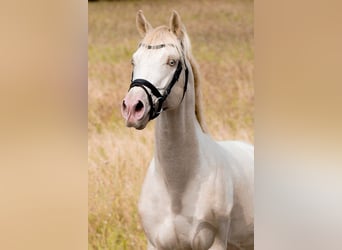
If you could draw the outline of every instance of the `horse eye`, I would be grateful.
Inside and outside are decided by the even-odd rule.
[[[168,63],[170,66],[174,66],[176,64],[176,60],[172,59],[171,58],[168,62]]]

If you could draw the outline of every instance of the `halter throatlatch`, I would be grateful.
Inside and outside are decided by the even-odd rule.
[[[149,103],[151,108],[149,114],[149,121],[155,118],[163,111],[162,106],[164,102],[170,93],[173,87],[178,80],[180,75],[182,71],[182,63],[180,59],[172,79],[165,89],[164,93],[162,95],[160,92],[152,83],[144,79],[135,79],[133,82],[133,71],[132,76],[131,84],[129,89],[136,87],[141,87],[145,92],[148,98]],[[187,89],[188,79],[188,69],[183,55],[185,71],[185,81],[181,103],[183,100],[184,96]],[[140,44],[140,46],[143,46],[148,49],[157,49],[165,47],[167,45],[169,45],[178,48],[172,44],[162,44],[153,46],[149,45]],[[156,97],[156,103],[153,102],[152,95]],[[148,88],[150,91],[149,93]]]

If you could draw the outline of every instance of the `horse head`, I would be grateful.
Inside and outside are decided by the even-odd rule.
[[[177,12],[173,11],[170,20],[169,26],[160,26],[154,29],[144,16],[142,11],[138,11],[136,19],[136,25],[139,32],[142,37],[142,40],[132,58],[132,63],[133,69],[131,83],[129,90],[122,102],[121,109],[122,114],[126,121],[126,126],[138,129],[143,129],[149,121],[155,118],[163,111],[176,108],[182,101],[186,92],[188,81],[188,68],[186,58],[186,50],[184,45],[186,42],[186,36],[185,29]]]

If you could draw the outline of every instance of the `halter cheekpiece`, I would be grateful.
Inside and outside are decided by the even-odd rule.
[[[178,80],[183,68],[182,67],[182,63],[179,59],[177,67],[175,71],[172,79],[165,89],[164,93],[162,95],[160,92],[152,83],[144,79],[135,79],[133,82],[133,71],[132,74],[131,84],[129,90],[134,87],[140,87],[146,92],[151,109],[149,113],[149,121],[155,118],[163,111],[162,106],[164,102],[170,93],[173,87]],[[169,46],[175,47],[178,51],[178,48],[173,44],[148,45],[140,43],[138,47],[143,47],[147,49],[160,49]],[[187,88],[188,80],[188,70],[183,54],[183,58],[185,70],[185,81],[181,103],[182,102]],[[153,102],[152,95],[156,97],[156,103]],[[181,42],[181,44],[183,50],[183,45]],[[148,88],[150,91],[149,93]]]

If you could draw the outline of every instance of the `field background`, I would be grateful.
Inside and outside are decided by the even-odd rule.
[[[254,143],[253,119],[254,103],[253,72],[254,68],[253,37],[253,1],[206,0],[202,1],[148,1],[109,1],[89,2],[88,21],[88,147],[89,167],[88,171],[89,249],[146,249],[146,243],[137,212],[137,201],[147,166],[152,157],[154,140],[153,135],[154,121],[141,131],[126,128],[120,113],[120,104],[127,91],[131,75],[130,59],[132,54],[136,49],[140,38],[135,26],[135,14],[140,8],[154,27],[168,23],[173,8],[178,11],[186,27],[192,43],[194,55],[200,66],[205,115],[210,134],[216,139],[240,139]]]

